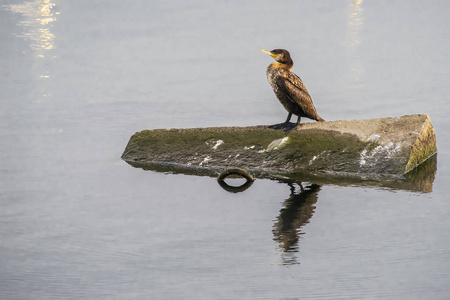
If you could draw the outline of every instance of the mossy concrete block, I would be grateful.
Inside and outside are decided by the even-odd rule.
[[[405,178],[406,174],[421,164],[436,153],[436,142],[434,130],[427,114],[419,114],[400,117],[363,120],[355,120],[307,123],[303,124],[300,129],[287,133],[281,130],[270,129],[266,126],[197,128],[187,129],[166,129],[144,130],[132,136],[122,156],[124,160],[133,165],[158,170],[209,175],[215,175],[225,169],[237,167],[245,169],[257,177],[278,178],[282,177],[349,178],[357,178],[367,180],[387,180]]]

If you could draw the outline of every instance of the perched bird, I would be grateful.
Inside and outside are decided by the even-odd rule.
[[[268,126],[271,128],[289,130],[300,125],[301,117],[306,117],[321,122],[325,120],[318,115],[311,98],[301,79],[295,74],[291,70],[293,66],[293,62],[288,51],[283,49],[275,49],[271,51],[261,50],[260,51],[273,57],[276,61],[268,66],[266,73],[267,78],[274,91],[275,94],[283,106],[288,112],[288,117],[284,123]],[[296,124],[289,122],[293,114],[298,116]]]

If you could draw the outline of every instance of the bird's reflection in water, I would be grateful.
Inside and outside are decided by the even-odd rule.
[[[282,180],[281,183],[286,183],[290,189],[290,196],[283,203],[283,207],[280,211],[279,215],[274,222],[273,229],[274,240],[279,243],[279,247],[282,252],[282,265],[288,265],[299,264],[297,256],[299,249],[298,243],[301,233],[301,227],[308,223],[316,208],[315,204],[318,198],[318,193],[321,189],[321,185],[315,184],[311,184],[304,187],[301,182]],[[253,180],[249,180],[240,186],[232,186],[227,184],[222,178],[217,181],[222,188],[229,192],[235,193],[245,191],[253,184]]]
[[[282,252],[282,264],[286,265],[299,264],[297,254],[299,250],[298,242],[301,234],[301,227],[308,223],[314,212],[316,207],[315,204],[318,198],[318,193],[321,189],[321,185],[313,184],[303,187],[302,182],[285,182],[290,188],[291,193],[288,199],[284,200],[284,205],[274,223],[273,228],[274,240],[277,241]]]

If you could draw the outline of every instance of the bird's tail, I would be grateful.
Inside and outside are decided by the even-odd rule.
[[[319,122],[325,122],[327,121],[319,116],[318,115],[316,120]]]

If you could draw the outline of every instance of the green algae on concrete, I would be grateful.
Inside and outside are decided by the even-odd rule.
[[[358,167],[359,152],[368,147],[370,143],[361,141],[351,134],[342,134],[336,131],[316,130],[309,130],[287,133],[281,131],[268,129],[264,126],[242,128],[211,128],[189,129],[145,130],[135,134],[131,139],[123,156],[126,161],[145,164],[147,162],[164,164],[197,169],[214,167],[229,168],[237,166],[258,174],[270,174],[287,175],[293,172],[303,171],[308,172],[317,172],[329,170],[330,162],[335,166],[332,170],[352,172]],[[269,147],[273,142],[279,140],[285,140],[283,147]]]
[[[349,178],[365,180],[404,180],[406,174],[422,163],[436,152],[436,147],[434,129],[427,115],[414,115],[402,117],[365,120],[323,122],[303,124],[301,128],[287,133],[281,130],[270,129],[266,126],[197,128],[185,129],[166,129],[144,130],[132,136],[121,158],[133,165],[158,170],[214,176],[228,168],[243,168],[256,177],[277,178],[321,178],[325,180],[335,178]]]

